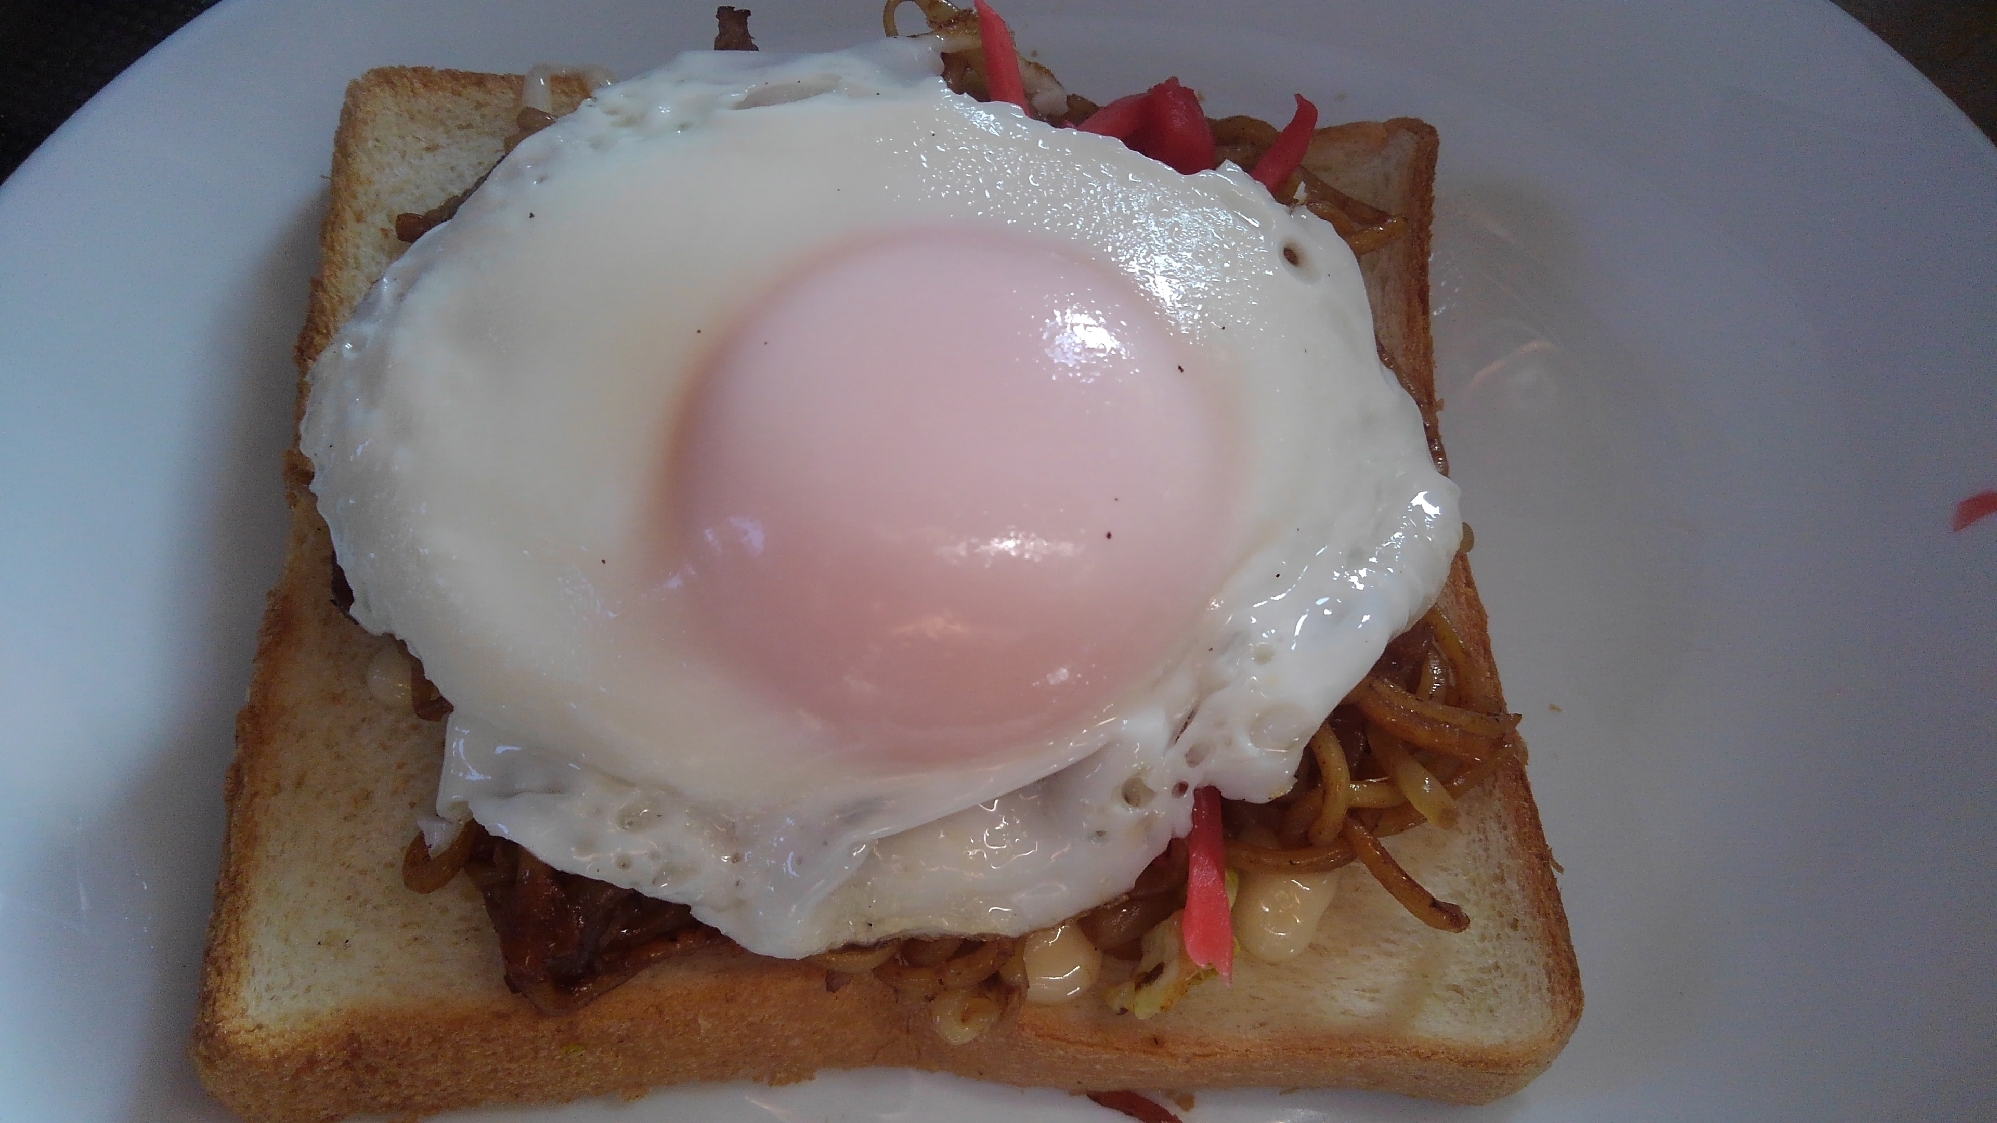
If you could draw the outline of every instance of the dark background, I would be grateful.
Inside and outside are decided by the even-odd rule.
[[[0,0],[0,74],[5,76],[5,93],[0,95],[0,179],[11,173],[47,136],[96,91],[162,39],[210,6],[216,0]],[[1838,4],[1901,53],[1959,105],[1993,140],[1997,140],[1997,0],[1837,0]]]

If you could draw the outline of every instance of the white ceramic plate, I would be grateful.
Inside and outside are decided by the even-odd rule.
[[[1590,1005],[1568,1052],[1526,1093],[1481,1110],[1354,1094],[1202,1095],[1191,1120],[1794,1118],[1997,1118],[1993,741],[1997,743],[1997,520],[1952,535],[1951,505],[1997,481],[1997,151],[1912,68],[1828,4],[1370,4],[1267,0],[1223,14],[1193,2],[1011,0],[1017,36],[1081,91],[1114,96],[1176,73],[1222,110],[1284,116],[1292,89],[1317,96],[1329,119],[1419,114],[1444,135],[1435,304],[1447,433],[1478,537],[1477,564],[1563,882]],[[304,304],[331,134],[344,81],[373,64],[418,63],[513,71],[537,61],[597,60],[629,74],[712,35],[711,4],[621,0],[288,3],[228,0],[159,48],[95,99],[0,189],[0,1081],[0,1118],[84,1120],[221,1119],[182,1057],[220,832],[219,790],[263,594],[280,557],[279,451],[288,441],[291,339]],[[785,1089],[711,1088],[479,1119],[1074,1120],[1114,1118],[1068,1096],[867,1072]],[[754,28],[767,49],[829,49],[875,34],[873,3],[758,0]]]

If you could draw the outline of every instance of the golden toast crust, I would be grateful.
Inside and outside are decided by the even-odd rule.
[[[229,816],[191,1052],[205,1086],[245,1119],[279,1121],[332,1119],[360,1112],[426,1112],[484,1104],[549,1102],[705,1080],[797,1081],[823,1069],[893,1064],[1074,1090],[1203,1086],[1351,1086],[1475,1103],[1513,1092],[1550,1064],[1578,1021],[1582,998],[1566,922],[1523,766],[1513,762],[1465,802],[1458,832],[1420,829],[1392,840],[1396,855],[1432,888],[1472,910],[1473,929],[1460,937],[1424,929],[1368,881],[1345,881],[1333,916],[1300,966],[1242,965],[1232,988],[1200,986],[1170,1014],[1140,1023],[1091,1002],[1023,1007],[974,1044],[950,1047],[929,1028],[926,1010],[865,975],[832,992],[821,969],[716,946],[659,964],[574,1016],[545,1018],[503,987],[497,946],[475,892],[461,880],[427,897],[403,889],[398,870],[415,812],[433,797],[442,730],[370,695],[366,668],[389,642],[367,634],[330,603],[330,541],[309,489],[310,464],[294,448],[283,470],[292,519],[282,576],[270,595],[225,791]],[[402,68],[372,72],[350,86],[336,142],[320,269],[296,352],[301,385],[312,361],[395,254],[394,213],[428,209],[474,180],[499,154],[521,87],[518,77]],[[1409,219],[1410,233],[1362,261],[1383,353],[1428,415],[1435,405],[1426,280],[1436,134],[1420,121],[1398,120],[1322,129],[1306,162],[1344,191]],[[1444,595],[1475,662],[1491,667],[1488,629],[1467,561],[1459,557]]]

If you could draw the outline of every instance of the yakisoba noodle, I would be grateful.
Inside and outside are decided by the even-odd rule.
[[[1518,752],[1517,716],[1501,712],[1494,678],[1474,662],[1440,603],[1399,637],[1312,736],[1291,791],[1267,803],[1222,801],[1227,865],[1233,871],[1284,876],[1322,874],[1357,861],[1413,915],[1438,930],[1462,931],[1471,921],[1459,906],[1438,900],[1400,867],[1379,840],[1429,821],[1446,830],[1456,822],[1456,801]],[[1030,989],[1027,949],[1060,941],[1064,949],[1138,960],[1129,977],[1103,996],[1115,1007],[1143,1018],[1164,1010],[1204,974],[1185,957],[1178,931],[1187,877],[1187,845],[1175,839],[1123,896],[1046,930],[1015,938],[913,938],[824,952],[807,960],[825,969],[830,989],[868,972],[903,996],[927,1001],[937,1033],[955,1044],[977,1039]],[[405,853],[404,882],[419,893],[441,888],[462,868],[480,890],[501,941],[508,982],[545,1013],[564,1013],[586,1004],[653,962],[721,938],[679,906],[551,868],[509,841],[493,838],[473,824],[435,855],[420,834]],[[1404,234],[1405,221],[1347,196],[1301,166],[1275,190],[1332,223],[1357,255],[1372,252]],[[888,0],[883,13],[887,33],[896,36],[895,13],[904,2],[916,4],[944,49],[944,78],[957,92],[988,98],[984,53],[976,15],[939,0]],[[1034,112],[1051,121],[1078,125],[1100,107],[1066,91],[1047,69],[1021,59],[1022,78]],[[1252,117],[1209,121],[1218,157],[1252,169],[1279,135],[1276,127]],[[458,199],[430,214],[400,216],[413,234],[448,218]],[[520,114],[520,136],[554,118],[529,106]],[[1446,472],[1430,406],[1422,406],[1437,466]],[[1461,549],[1472,542],[1466,524]]]

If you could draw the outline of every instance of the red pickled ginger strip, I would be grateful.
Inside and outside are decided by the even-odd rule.
[[[991,99],[1016,105],[1031,115],[1015,45],[1007,24],[984,0],[975,0],[974,4],[983,48],[987,86]]]
[[[1082,131],[1117,137],[1135,151],[1169,165],[1184,175],[1211,169],[1216,165],[1216,152],[1212,133],[1194,90],[1182,85],[1174,76],[1140,94],[1120,98],[1099,109],[1078,126]]]
[[[1958,532],[1963,530],[1984,518],[1997,513],[1997,491],[1984,491],[1958,502],[1955,509],[1951,525],[1952,530]]]
[[[1077,126],[1079,130],[1113,137],[1127,142],[1144,122],[1149,93],[1125,96],[1099,108]]]
[[[1215,968],[1223,978],[1231,980],[1233,937],[1225,879],[1225,844],[1222,831],[1220,794],[1215,787],[1202,787],[1194,793],[1192,825],[1188,843],[1189,864],[1186,903],[1182,919],[1182,931],[1186,953],[1196,966]]]
[[[1141,145],[1137,149],[1187,175],[1211,169],[1216,165],[1216,150],[1210,127],[1194,91],[1182,85],[1173,77],[1154,87],[1147,95],[1151,100],[1147,113],[1146,128],[1140,130]]]
[[[1300,95],[1295,95],[1296,109],[1291,120],[1257,162],[1250,175],[1274,193],[1286,179],[1300,167],[1316,128],[1318,111],[1314,104]]]
[[[1125,1091],[1093,1092],[1087,1093],[1087,1098],[1099,1105],[1118,1112],[1142,1123],[1182,1123],[1178,1116],[1154,1101],[1136,1092]]]

